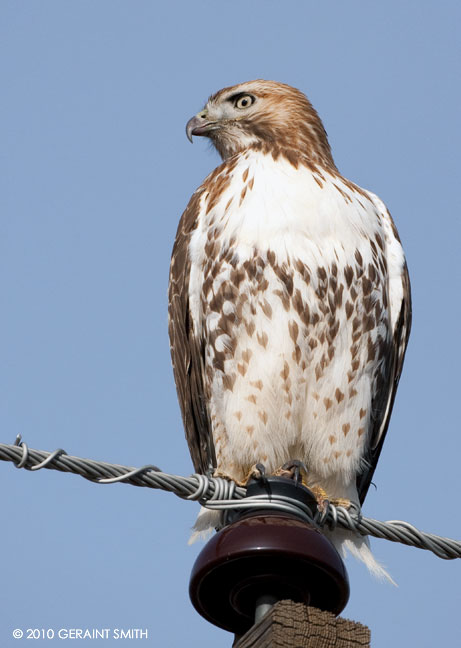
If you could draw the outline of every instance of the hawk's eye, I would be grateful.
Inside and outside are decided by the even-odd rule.
[[[246,108],[250,106],[254,103],[255,99],[252,95],[246,94],[242,95],[236,99],[235,104],[234,104],[236,108],[241,109],[242,109]]]

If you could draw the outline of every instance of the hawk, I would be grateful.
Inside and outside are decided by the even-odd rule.
[[[208,137],[224,160],[194,193],[179,223],[171,261],[169,292],[169,330],[174,374],[184,426],[195,470],[200,473],[224,475],[244,484],[256,463],[262,463],[268,473],[275,473],[294,459],[307,465],[306,484],[327,494],[328,498],[362,503],[368,490],[385,437],[404,358],[411,322],[410,284],[403,250],[393,220],[380,198],[343,177],[335,166],[323,123],[305,95],[295,88],[274,81],[256,80],[223,89],[210,97],[204,109],[189,121],[185,131],[192,142],[192,135]],[[363,539],[354,539],[359,553],[368,552]]]

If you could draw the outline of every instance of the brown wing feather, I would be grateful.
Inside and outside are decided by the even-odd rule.
[[[372,479],[381,451],[388,427],[396,393],[402,369],[411,326],[411,295],[410,282],[407,268],[405,263],[402,274],[403,296],[399,316],[397,321],[391,346],[391,355],[387,379],[387,389],[383,388],[377,396],[378,402],[373,402],[373,410],[377,412],[383,412],[383,416],[376,416],[374,421],[365,458],[367,468],[357,477],[357,486],[360,502],[363,503]]]
[[[175,382],[187,440],[195,471],[199,473],[207,473],[215,464],[214,449],[211,434],[211,427],[207,410],[204,383],[204,362],[203,345],[195,335],[189,309],[189,289],[190,271],[189,244],[191,235],[197,226],[197,219],[200,206],[200,199],[203,189],[199,189],[192,197],[180,221],[173,249],[170,269],[169,292],[169,326],[170,346]]]

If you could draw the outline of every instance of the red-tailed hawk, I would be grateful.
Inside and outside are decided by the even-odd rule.
[[[195,470],[200,473],[214,472],[245,482],[254,464],[262,463],[270,474],[291,460],[300,460],[308,467],[307,484],[322,488],[330,498],[363,502],[382,447],[403,362],[411,320],[410,288],[403,250],[391,216],[379,198],[344,178],[335,167],[325,131],[316,111],[302,92],[285,84],[258,80],[223,89],[210,97],[204,109],[187,123],[187,135],[208,136],[224,160],[194,193],[180,221],[172,255],[169,296],[169,326],[174,373],[186,434]]]

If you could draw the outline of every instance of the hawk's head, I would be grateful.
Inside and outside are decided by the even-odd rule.
[[[192,135],[208,136],[223,159],[250,147],[259,147],[276,155],[282,154],[289,158],[301,154],[309,158],[312,162],[334,167],[333,161],[325,130],[317,113],[305,95],[291,86],[273,81],[257,80],[222,89],[210,97],[204,109],[187,122],[186,131],[188,137],[192,142]]]

